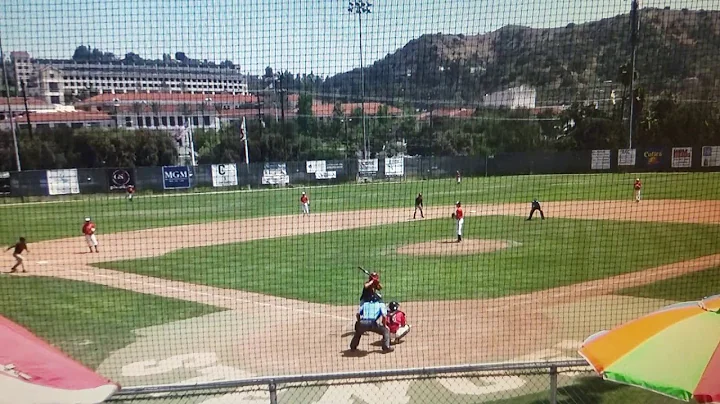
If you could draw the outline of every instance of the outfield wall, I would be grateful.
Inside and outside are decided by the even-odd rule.
[[[10,192],[4,196],[35,196],[124,192],[128,185],[134,185],[137,190],[156,192],[194,188],[237,188],[293,185],[320,185],[364,181],[443,178],[454,178],[458,170],[463,177],[544,174],[578,174],[616,172],[718,171],[720,167],[720,147],[693,147],[545,152],[504,153],[489,156],[429,157],[405,157],[389,159],[310,161],[279,163],[223,164],[186,167],[86,168],[64,170],[10,172]]]

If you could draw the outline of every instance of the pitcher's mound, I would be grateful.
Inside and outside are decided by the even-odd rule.
[[[461,242],[449,240],[438,240],[408,245],[401,247],[396,250],[399,254],[418,256],[433,256],[456,255],[469,255],[481,253],[487,253],[506,248],[512,246],[509,242],[501,240],[465,239]]]

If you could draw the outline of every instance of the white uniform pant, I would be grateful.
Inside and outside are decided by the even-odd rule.
[[[305,214],[309,214],[309,203],[303,203],[302,206],[302,213]]]
[[[462,236],[463,225],[464,223],[464,218],[461,218],[456,220],[456,233],[458,236]]]
[[[636,201],[640,201],[641,199],[641,189],[636,189],[635,192],[635,199]]]
[[[89,247],[94,247],[98,246],[98,244],[96,236],[94,234],[92,235],[85,235],[85,238],[87,243]]]
[[[406,335],[407,335],[410,330],[410,325],[406,325],[404,326],[399,328],[396,333],[391,333],[391,339],[397,339],[402,338]]]

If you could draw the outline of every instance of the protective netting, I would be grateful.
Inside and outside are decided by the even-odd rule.
[[[272,376],[437,367],[465,364],[582,360],[577,351],[587,337],[674,303],[697,300],[720,293],[720,111],[719,106],[720,4],[716,1],[489,1],[292,2],[247,0],[185,1],[0,0],[0,39],[4,73],[0,85],[0,237],[8,247],[1,264],[14,272],[0,277],[0,320],[16,322],[98,373],[124,386],[198,383]],[[661,396],[603,381],[588,367],[553,371],[540,367],[533,370],[402,377],[279,383],[274,398],[263,382],[249,387],[115,397],[128,402],[284,402],[335,403],[542,402],[552,390],[558,402],[663,402]],[[383,300],[363,305],[362,316],[397,317],[384,306],[397,301],[411,328],[391,325],[390,350],[383,342],[383,325],[355,321],[365,283]],[[0,366],[13,364],[13,348],[0,348]]]

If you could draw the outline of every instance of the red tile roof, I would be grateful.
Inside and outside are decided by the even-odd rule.
[[[51,106],[46,101],[40,98],[32,97],[27,97],[28,106]],[[10,105],[20,105],[24,106],[24,101],[23,97],[10,97]],[[7,108],[7,100],[8,99],[4,98],[0,100],[0,106],[5,105]]]
[[[169,93],[133,93],[117,94],[105,93],[91,97],[82,102],[81,104],[94,104],[113,103],[116,98],[121,103],[129,103],[147,101],[145,102],[176,103],[200,103],[205,102],[206,98],[210,98],[209,103],[257,103],[257,96],[253,95],[212,94]]]
[[[40,123],[63,122],[79,122],[102,121],[112,121],[113,119],[110,115],[103,113],[80,111],[74,112],[62,112],[40,113],[30,113],[30,119],[31,123]]]
[[[333,116],[334,108],[334,104],[318,102],[314,102],[312,106],[313,115],[319,117],[328,117]],[[374,102],[369,102],[364,104],[364,110],[367,115],[377,115],[380,107],[385,104]],[[346,103],[340,104],[343,112],[346,116],[352,115],[355,110],[361,108],[362,104],[360,103]],[[391,106],[386,105],[388,110],[388,115],[400,115],[403,113],[401,109]]]

